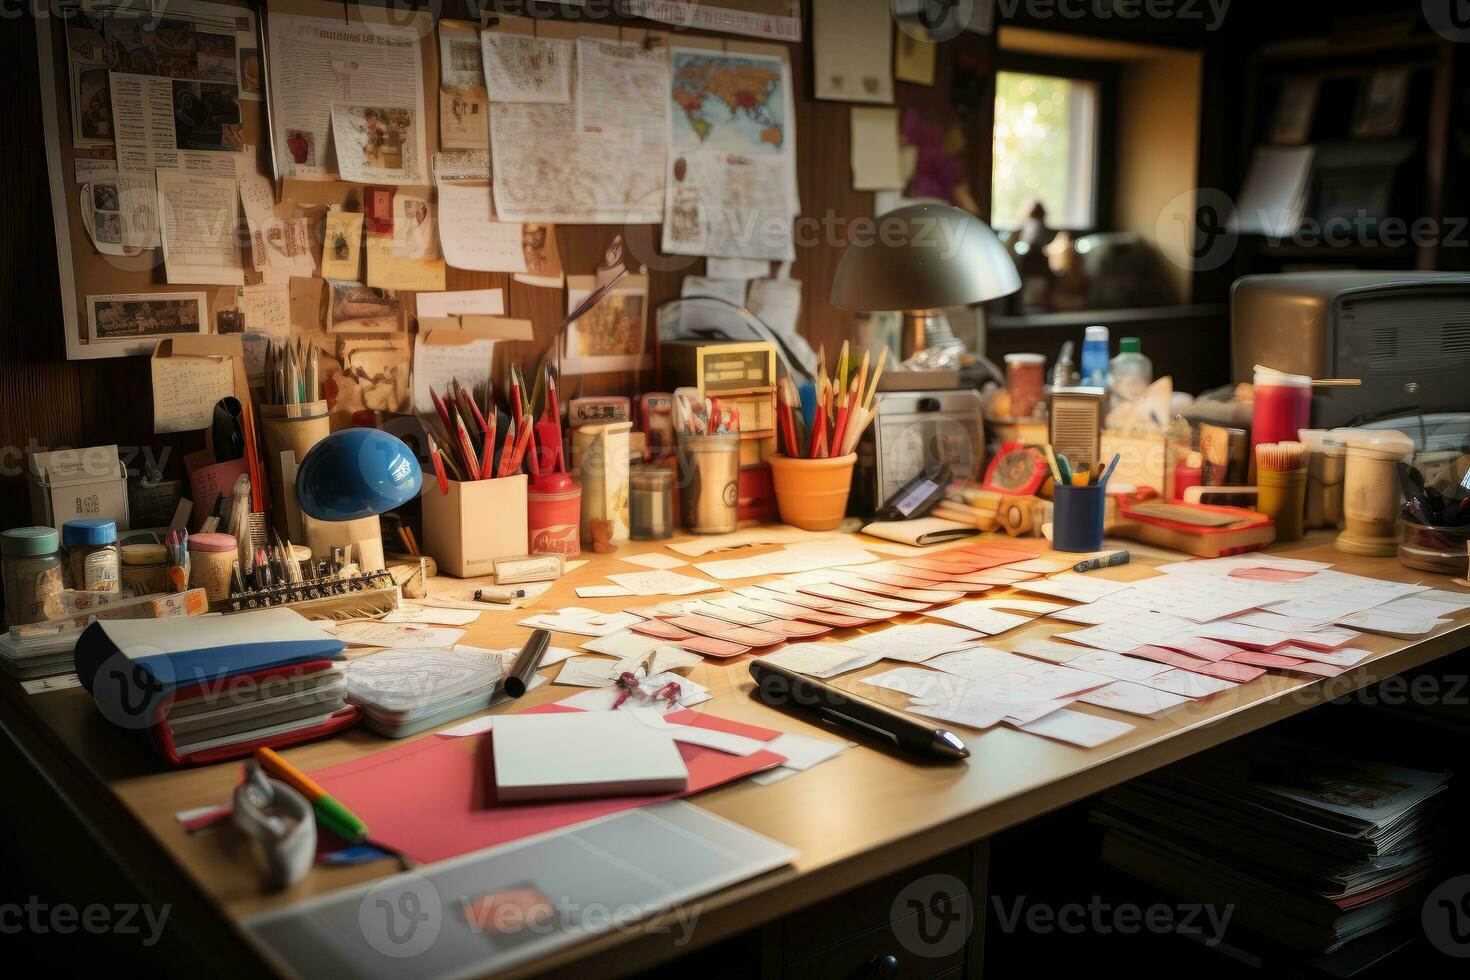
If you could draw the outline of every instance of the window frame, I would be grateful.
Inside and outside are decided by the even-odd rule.
[[[1098,60],[1039,55],[1027,52],[1000,51],[993,66],[997,76],[1002,72],[1022,73],[1091,82],[1097,85],[1097,106],[1092,185],[1093,219],[1090,226],[1069,227],[1055,224],[1048,216],[1048,227],[1077,236],[1111,230],[1114,224],[1114,197],[1116,174],[1117,118],[1119,66],[1112,62]],[[1015,231],[1003,223],[997,224],[994,212],[994,196],[992,183],[991,200],[991,225],[999,231]],[[995,116],[992,110],[991,181],[994,174],[993,148]]]

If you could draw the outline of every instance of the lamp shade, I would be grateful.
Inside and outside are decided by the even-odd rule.
[[[422,482],[421,468],[411,449],[401,439],[380,430],[364,428],[348,428],[330,434],[307,453],[297,472],[297,499],[304,513],[317,520],[335,522],[351,521],[384,513],[412,500],[419,494]]]
[[[836,271],[829,300],[837,307],[856,311],[916,311],[970,305],[1016,293],[1022,285],[1014,262],[989,226],[968,212],[946,204],[917,204],[893,210],[877,218],[876,234],[849,242]]]

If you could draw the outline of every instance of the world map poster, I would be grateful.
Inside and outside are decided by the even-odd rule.
[[[795,170],[795,138],[789,66],[781,57],[678,47],[671,51],[671,135],[662,249],[670,253],[785,260],[794,258],[790,223],[798,210]]]

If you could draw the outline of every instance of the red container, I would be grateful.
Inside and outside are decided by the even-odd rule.
[[[1251,464],[1254,469],[1256,445],[1299,440],[1299,432],[1310,427],[1312,391],[1308,377],[1261,369],[1256,371],[1254,379],[1251,442]]]
[[[573,484],[572,489],[558,492],[542,492],[532,489],[527,493],[528,554],[558,554],[568,557],[580,555],[580,514],[581,486]]]

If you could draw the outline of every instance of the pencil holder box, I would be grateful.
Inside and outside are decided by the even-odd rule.
[[[1101,549],[1103,539],[1107,496],[1105,484],[1085,487],[1054,486],[1052,544],[1056,551],[1080,553],[1093,552]]]
[[[424,536],[423,550],[434,557],[442,573],[461,578],[491,575],[494,559],[526,554],[528,538],[527,503],[527,478],[524,473],[497,479],[464,482],[448,481],[448,492],[443,494],[435,481],[427,481],[421,498]]]

